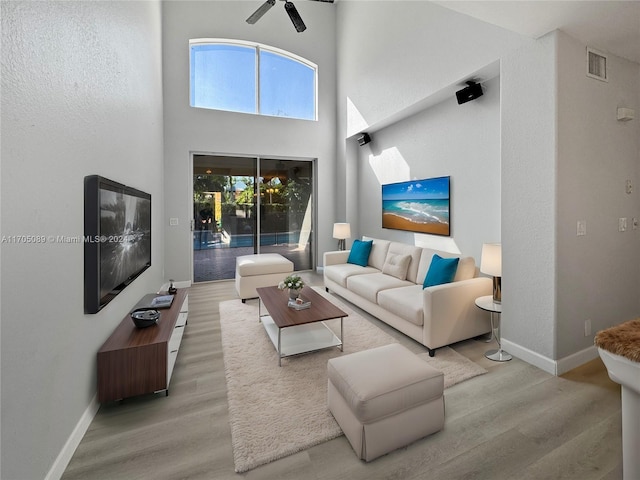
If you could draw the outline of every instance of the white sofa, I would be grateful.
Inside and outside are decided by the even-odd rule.
[[[492,294],[492,279],[479,276],[473,257],[461,257],[453,282],[422,288],[434,254],[447,258],[456,256],[449,253],[391,241],[363,237],[363,240],[374,240],[366,267],[347,262],[351,250],[324,252],[324,267],[323,272],[325,289],[339,295],[428,348],[429,354],[433,357],[437,348],[488,333],[491,329],[489,313],[477,307],[474,300],[478,297]],[[411,259],[404,279],[383,272],[389,270],[385,264],[392,255],[410,255]]]

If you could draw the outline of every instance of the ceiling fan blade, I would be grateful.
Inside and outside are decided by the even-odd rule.
[[[303,21],[298,12],[294,4],[289,1],[286,1],[285,8],[297,32],[302,32],[306,30],[306,26]]]
[[[250,24],[255,24],[269,9],[275,5],[275,0],[266,0],[264,4],[262,4],[249,18],[245,21]]]

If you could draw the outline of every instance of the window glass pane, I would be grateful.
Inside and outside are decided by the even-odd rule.
[[[287,57],[270,52],[260,50],[260,113],[264,115],[282,116],[292,118],[315,120],[316,116],[315,109],[315,70],[307,65]]]
[[[256,49],[252,47],[239,46],[222,44],[191,45],[191,106],[249,113],[256,113],[255,61]]]

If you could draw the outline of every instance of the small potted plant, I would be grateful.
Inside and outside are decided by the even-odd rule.
[[[280,290],[289,289],[289,299],[295,300],[298,296],[301,289],[305,286],[304,282],[300,276],[294,274],[287,277],[281,282],[279,283],[278,287]]]

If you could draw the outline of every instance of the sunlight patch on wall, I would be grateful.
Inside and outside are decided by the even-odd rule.
[[[414,245],[427,248],[434,249],[454,254],[461,255],[462,253],[455,241],[453,237],[454,236],[448,237],[418,233],[414,233]]]
[[[346,114],[347,112],[347,137],[350,137],[354,135],[367,129],[369,125],[364,118],[358,109],[353,103],[349,97],[347,97]]]
[[[369,163],[380,184],[380,185],[410,180],[411,176],[410,168],[408,164],[396,147],[392,147],[382,151],[380,154],[376,155],[372,153],[369,156]]]

